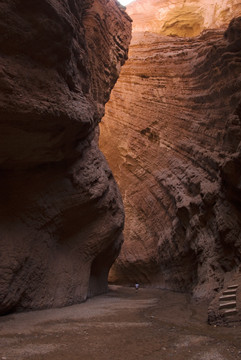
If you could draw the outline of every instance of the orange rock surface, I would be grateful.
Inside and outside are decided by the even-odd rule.
[[[111,272],[110,281],[117,283],[128,284],[138,283],[176,290],[191,291],[197,297],[212,297],[215,290],[221,288],[226,274],[234,272],[241,262],[240,184],[241,178],[241,91],[241,43],[240,18],[232,22],[225,34],[223,29],[206,30],[199,36],[191,38],[162,36],[148,23],[162,10],[160,3],[168,5],[169,11],[174,11],[170,4],[177,2],[153,1],[136,1],[128,9],[134,20],[133,27],[134,31],[128,60],[112,93],[101,127],[100,144],[121,189],[126,213],[125,240],[121,253]],[[220,16],[210,24],[206,18],[201,28],[212,26],[220,27]],[[192,4],[208,12],[203,3],[194,1]],[[234,13],[240,9],[240,4],[232,2]],[[228,2],[223,2],[223,14],[227,14]],[[196,11],[198,16],[204,17],[203,13]],[[140,31],[152,29],[152,32]]]
[[[239,16],[241,13],[241,4],[239,0],[148,0],[136,0],[127,7],[127,11],[133,20],[133,32],[147,31],[165,35],[174,35],[187,37],[199,35],[203,30],[208,29],[220,28],[229,23],[233,17]]]

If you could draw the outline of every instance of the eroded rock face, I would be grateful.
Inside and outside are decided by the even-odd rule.
[[[5,0],[0,3],[1,55],[0,80],[1,97],[0,102],[0,189],[1,194],[0,219],[0,314],[9,311],[67,305],[85,300],[89,296],[106,291],[108,271],[119,252],[122,241],[124,214],[121,196],[108,166],[97,145],[98,137],[98,124],[104,112],[104,105],[127,57],[127,50],[130,39],[131,21],[122,8],[113,0],[84,0],[80,1],[64,0],[49,0],[23,1]]]
[[[127,7],[128,13],[134,21],[133,26],[133,31],[137,32],[147,31],[165,35],[180,36],[186,37],[199,35],[203,30],[223,27],[224,24],[228,25],[232,18],[241,15],[241,4],[239,0],[153,0],[149,1],[137,0]]]
[[[208,30],[198,37],[192,38],[168,37],[148,32],[134,32],[128,60],[114,89],[102,124],[101,146],[120,186],[126,211],[125,240],[120,256],[112,269],[110,281],[127,284],[137,282],[159,287],[192,292],[197,297],[208,298],[213,296],[213,291],[222,288],[225,274],[235,272],[241,261],[240,185],[241,123],[240,111],[241,107],[241,53],[240,28],[241,18],[235,18],[224,35],[224,30]]]

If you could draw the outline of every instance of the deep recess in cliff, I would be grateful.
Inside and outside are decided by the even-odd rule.
[[[232,21],[227,31],[227,21],[241,13],[240,2],[220,2],[220,17],[215,18],[205,1],[186,1],[184,6],[195,5],[191,20],[202,17],[198,31],[194,26],[196,22],[189,22],[189,12],[178,17],[177,5],[183,2],[162,2],[167,7],[162,12],[164,19],[158,22],[150,16],[161,14],[160,0],[146,1],[138,0],[126,9],[133,18],[134,31],[129,53],[129,59],[122,69],[120,77],[112,93],[101,127],[100,145],[108,160],[122,193],[126,213],[125,240],[121,253],[111,271],[110,281],[121,284],[141,283],[159,287],[191,292],[198,298],[212,298],[215,292],[221,289],[227,276],[230,280],[241,264],[241,163],[241,18]],[[201,34],[195,37],[165,36],[167,24],[175,24],[169,27],[169,34],[187,36]],[[207,23],[200,9],[209,14],[213,22]],[[169,10],[177,15],[176,22],[172,22]],[[216,11],[213,6],[215,1],[208,4]]]
[[[0,213],[0,313],[18,310],[68,305],[85,300],[89,296],[104,292],[107,288],[108,270],[118,254],[122,241],[124,214],[121,196],[108,166],[97,145],[98,137],[98,124],[104,114],[104,105],[108,100],[112,88],[126,59],[131,33],[131,21],[121,6],[113,0],[5,0],[0,3],[1,58],[0,77],[0,192],[1,196]]]

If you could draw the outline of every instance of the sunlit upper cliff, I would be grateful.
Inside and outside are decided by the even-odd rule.
[[[198,36],[203,30],[213,28],[220,28],[227,25],[232,18],[241,14],[241,4],[240,0],[226,0],[222,1],[218,0],[154,0],[150,1],[146,0],[137,0],[127,6],[127,11],[133,20],[133,31],[149,31],[161,34],[186,37]]]

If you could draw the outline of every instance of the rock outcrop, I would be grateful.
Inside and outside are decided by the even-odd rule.
[[[200,36],[190,38],[165,36],[152,32],[134,32],[129,54],[129,59],[123,68],[119,79],[112,93],[101,128],[100,144],[121,189],[126,212],[125,241],[120,255],[111,271],[110,281],[122,284],[139,283],[158,287],[191,292],[198,298],[211,298],[215,292],[222,288],[226,274],[235,272],[241,261],[240,183],[241,179],[241,90],[241,34],[240,30],[241,18],[237,18],[230,23],[227,31],[220,29],[205,30]],[[135,6],[136,11],[147,3],[138,0],[130,8],[133,15]],[[160,2],[154,1],[148,3],[154,6]],[[138,29],[134,18],[133,29]],[[236,4],[236,9],[240,9],[240,4]]]
[[[1,54],[0,77],[0,199],[0,314],[18,310],[62,306],[75,303],[106,290],[109,269],[118,254],[122,241],[124,214],[121,197],[113,176],[98,146],[98,124],[104,113],[104,106],[108,99],[112,88],[126,59],[131,33],[131,21],[124,9],[113,0],[21,0],[5,0],[0,3]]]

